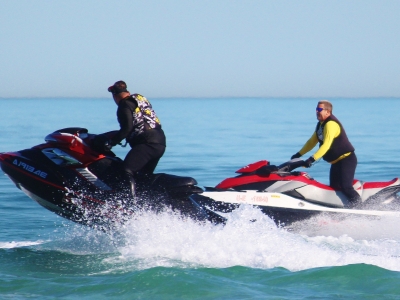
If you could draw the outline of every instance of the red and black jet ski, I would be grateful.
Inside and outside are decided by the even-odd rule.
[[[224,223],[225,219],[213,212],[199,206],[190,196],[202,192],[195,179],[190,177],[183,177],[162,173],[139,177],[133,181],[121,171],[122,160],[111,151],[103,151],[96,147],[96,135],[88,133],[86,128],[65,128],[54,132],[45,137],[46,143],[35,146],[31,148],[14,152],[0,153],[0,165],[5,174],[24,192],[31,198],[47,209],[67,219],[104,230],[109,230],[131,218],[142,210],[149,210],[160,211],[165,207],[169,207],[185,216],[201,221],[207,220],[216,223]],[[103,134],[103,137],[110,137],[116,131]]]
[[[400,217],[400,199],[397,194],[400,190],[400,182],[398,178],[385,182],[363,182],[359,180],[354,180],[354,188],[361,195],[362,203],[351,204],[343,193],[317,181],[310,177],[308,173],[293,170],[304,165],[304,161],[300,159],[293,159],[279,166],[273,165],[265,160],[250,164],[236,171],[239,175],[235,177],[225,179],[215,187],[206,187],[204,193],[193,196],[196,202],[216,212],[229,212],[243,204],[248,204],[259,207],[263,212],[273,218],[276,223],[288,225],[293,222],[303,220],[320,213],[326,213],[343,216],[350,215],[379,217],[384,216],[393,216]]]

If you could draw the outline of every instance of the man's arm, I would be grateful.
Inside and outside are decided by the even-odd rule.
[[[302,156],[314,148],[317,143],[318,143],[318,139],[316,134],[315,131],[312,135],[299,152],[300,155]]]
[[[120,105],[117,111],[117,115],[118,121],[120,125],[120,129],[114,137],[112,138],[111,143],[113,146],[119,143],[124,139],[129,136],[129,135],[133,128],[133,113],[132,108],[134,108],[127,104],[128,100],[125,101]]]

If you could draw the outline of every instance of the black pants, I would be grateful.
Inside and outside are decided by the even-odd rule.
[[[161,144],[148,144],[144,143],[142,144],[131,145],[132,149],[129,151],[124,160],[124,171],[132,176],[140,174],[142,175],[149,174],[153,173],[157,165],[159,160],[165,152],[165,145]]]
[[[361,202],[361,198],[358,193],[354,190],[353,186],[353,182],[356,168],[357,164],[357,157],[353,151],[349,156],[331,165],[330,174],[330,186],[335,189],[340,189],[347,197],[353,204],[357,202]]]

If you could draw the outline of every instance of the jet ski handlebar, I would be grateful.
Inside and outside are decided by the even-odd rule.
[[[291,172],[291,171],[300,167],[304,167],[305,165],[305,164],[304,160],[297,158],[290,160],[278,166],[278,172]]]

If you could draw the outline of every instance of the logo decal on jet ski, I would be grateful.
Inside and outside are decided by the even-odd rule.
[[[246,195],[237,195],[236,197],[236,201],[241,202],[246,202]]]
[[[14,159],[13,164],[17,166],[42,178],[46,178],[48,174],[38,169],[34,169],[36,168],[34,167],[16,159]]]
[[[247,203],[268,203],[269,199],[268,200],[268,196],[264,195],[254,195],[249,199],[247,199],[247,195],[245,194],[241,195],[237,195],[236,197],[236,201],[238,202]]]
[[[268,197],[264,195],[262,196],[254,196],[250,199],[255,202],[259,202],[268,203]]]

